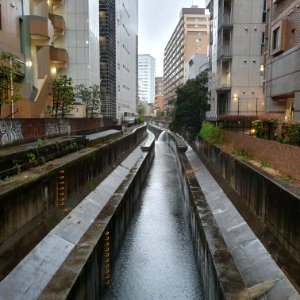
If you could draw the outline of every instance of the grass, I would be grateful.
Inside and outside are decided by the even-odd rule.
[[[244,150],[243,149],[239,149],[235,148],[232,152],[233,154],[242,158],[242,159],[249,160],[254,160],[254,157]]]
[[[269,163],[267,161],[263,161],[262,163],[261,161],[261,167],[264,168],[270,168],[271,167]]]

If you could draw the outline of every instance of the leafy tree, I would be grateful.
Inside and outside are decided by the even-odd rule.
[[[83,84],[80,84],[75,86],[75,91],[76,97],[80,98],[86,105],[86,113],[88,117],[93,118],[93,117],[95,113],[100,111],[101,99],[101,94],[100,87],[99,85],[95,85],[88,87]]]
[[[207,87],[208,77],[206,72],[205,72],[198,75],[195,79],[189,80],[181,87],[177,88],[176,95],[177,93],[177,97],[174,103],[173,117],[169,127],[171,130],[176,132],[184,136],[188,139],[193,139],[198,133],[205,116],[205,112],[209,109],[208,100],[208,91]]]
[[[52,108],[52,114],[56,119],[60,114],[62,119],[63,118],[70,112],[73,107],[74,99],[74,90],[72,84],[73,80],[65,75],[63,75],[53,80],[51,84],[52,88],[52,99],[53,103]]]
[[[20,99],[22,97],[17,93],[16,92],[16,75],[19,69],[19,65],[16,62],[16,58],[13,54],[3,51],[1,52],[0,53],[0,117],[1,115],[1,111],[2,105],[11,103],[16,101]]]
[[[145,106],[141,103],[139,103],[138,108],[138,114],[142,116],[144,116],[146,111],[146,110]]]

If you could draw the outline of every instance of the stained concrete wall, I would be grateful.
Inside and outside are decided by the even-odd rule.
[[[169,144],[176,153],[178,168],[182,181],[182,186],[187,216],[190,222],[198,268],[201,276],[205,299],[259,299],[263,297],[270,299],[299,299],[299,295],[245,221],[241,216],[191,148],[187,150],[185,154],[182,153],[182,147],[178,147],[178,136],[169,133]],[[159,133],[159,127],[148,125],[149,129]],[[214,159],[216,169],[218,164],[216,155]]]
[[[295,259],[300,263],[300,231],[299,233],[300,223],[299,215],[300,207],[300,200],[298,196],[285,188],[284,186],[267,175],[261,173],[246,163],[232,157],[216,146],[202,144],[201,151],[211,166],[231,187],[240,197],[245,206],[250,209],[257,219],[261,221],[272,233],[276,238]]]
[[[49,138],[55,136],[73,134],[85,134],[92,133],[94,129],[100,131],[101,128],[105,130],[113,127],[112,119],[108,118],[96,118],[90,119],[86,118],[58,119],[51,119],[43,118],[37,119],[34,118],[30,119],[10,119],[0,120],[0,145],[4,145],[8,143],[14,142],[14,143],[26,140],[30,140],[40,138]]]
[[[86,187],[88,183],[94,180],[100,181],[104,178],[112,171],[113,167],[118,165],[146,136],[146,125],[136,130],[128,135],[118,139],[112,143],[84,150],[84,153],[76,153],[68,159],[62,158],[60,166],[49,166],[44,174],[34,174],[27,178],[23,178],[15,185],[8,188],[3,188],[0,193],[0,255],[12,247],[18,242],[26,237],[26,246],[30,245],[31,241],[31,232],[42,222],[47,220],[59,208],[58,183],[61,170],[64,172],[64,197],[66,202],[66,206],[68,206],[67,200],[84,188],[88,190]],[[1,264],[0,273],[2,276],[6,271],[8,260]]]
[[[111,270],[128,224],[132,218],[135,204],[154,157],[154,137],[150,137],[150,143],[147,147],[148,152],[144,152],[145,148],[137,148],[108,176],[97,186],[95,190],[82,200],[79,205],[70,212],[24,259],[7,277],[0,282],[0,291],[1,299],[24,299],[24,294],[26,299],[99,299],[105,285],[109,283]]]

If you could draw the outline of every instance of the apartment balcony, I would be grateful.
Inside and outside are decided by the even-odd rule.
[[[52,24],[55,31],[55,35],[63,35],[65,31],[66,27],[65,25],[65,21],[63,17],[62,16],[50,13],[49,14],[49,18]]]
[[[218,25],[219,30],[222,27],[227,28],[231,28],[233,27],[233,23],[231,14],[230,13],[226,14],[227,13],[221,13],[223,14],[219,14]]]
[[[17,78],[17,81],[23,79],[25,75],[25,63],[22,61],[18,59],[15,59],[14,61],[15,71],[16,69],[15,74]]]
[[[67,64],[68,62],[68,55],[66,49],[60,48],[56,48],[52,46],[50,48],[50,60],[55,63],[63,64]]]
[[[232,59],[232,49],[231,45],[227,45],[223,46],[218,49],[218,53],[217,58],[219,60],[227,61]]]
[[[46,40],[50,38],[49,34],[48,25],[48,20],[47,18],[35,15],[30,15],[29,17],[28,15],[29,25],[29,32],[32,38],[35,39],[41,39]]]

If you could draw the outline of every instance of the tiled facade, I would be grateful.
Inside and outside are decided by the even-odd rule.
[[[65,17],[64,18],[66,26],[67,34],[59,39],[56,43],[59,47],[67,49],[69,57],[69,64],[67,68],[60,71],[59,73],[70,77],[73,79],[74,85],[79,84],[84,84],[88,86],[100,84],[99,53],[99,2],[91,0],[81,1],[83,0],[69,0],[64,2],[64,5],[58,6],[57,13]]]
[[[269,23],[266,27],[266,44],[265,61],[266,75],[265,73],[266,87],[265,91],[266,97],[266,112],[279,114],[287,120],[300,120],[300,31],[300,0],[267,0],[266,6],[266,10],[269,17]]]
[[[164,55],[164,81],[165,87],[164,92],[165,100],[165,109],[169,108],[169,104],[176,96],[176,88],[184,84],[185,82],[185,64],[189,61],[193,54],[207,54],[208,50],[209,32],[209,16],[205,14],[205,8],[192,7],[190,8],[183,8],[181,12],[179,21],[172,35],[165,48]]]

